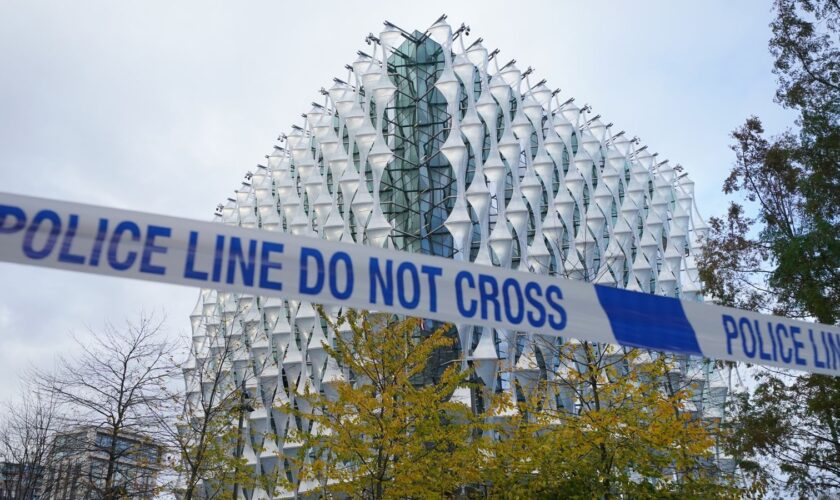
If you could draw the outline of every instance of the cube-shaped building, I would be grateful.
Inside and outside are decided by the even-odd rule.
[[[218,207],[217,218],[221,223],[420,253],[574,279],[689,300],[702,300],[695,258],[707,228],[696,209],[692,183],[680,167],[660,160],[636,139],[549,86],[513,61],[500,61],[499,52],[487,50],[480,39],[467,40],[468,27],[453,30],[443,17],[426,31],[408,32],[387,22],[381,35],[367,37],[369,53],[360,51],[343,79],[336,78],[307,112],[301,125],[292,128],[227,203]],[[245,386],[253,410],[242,426],[250,431],[242,452],[258,474],[283,474],[294,479],[286,457],[298,452],[299,442],[286,438],[300,423],[275,408],[293,400],[307,388],[315,391],[348,375],[327,356],[322,345],[341,333],[328,330],[310,303],[203,290],[192,317],[195,359],[199,362],[220,356],[220,336],[241,340],[235,353],[224,359],[230,384]],[[475,369],[477,378],[489,392],[508,391],[516,398],[530,380],[553,377],[557,362],[553,349],[561,339],[468,325],[456,325],[458,340],[454,349],[438,353],[425,377],[432,382],[443,366],[456,360]],[[694,410],[704,418],[720,420],[727,389],[718,371],[707,360],[675,357],[674,380],[694,387]],[[203,390],[193,363],[186,370],[188,394],[195,398]],[[481,412],[481,391],[463,390],[454,396]],[[574,395],[557,391],[550,403],[575,411]],[[265,491],[253,491],[253,498],[268,498]]]

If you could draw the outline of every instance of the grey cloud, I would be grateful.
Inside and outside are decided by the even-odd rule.
[[[378,31],[384,18],[408,29],[422,29],[445,11],[453,23],[465,22],[506,60],[514,58],[580,102],[588,102],[618,128],[640,136],[653,150],[685,166],[696,181],[701,210],[708,216],[720,205],[719,186],[731,161],[728,132],[752,112],[764,115],[771,130],[784,128],[792,120],[771,102],[774,85],[767,49],[769,7],[763,2],[731,3],[621,2],[592,5],[585,2],[460,2],[424,1],[407,6],[397,2],[87,2],[83,3],[10,1],[0,3],[0,190],[205,219],[270,149],[276,136],[293,124],[334,76],[344,77],[343,65],[353,60],[367,33]],[[166,308],[172,335],[186,334],[196,290],[0,264],[0,400],[13,394],[15,373],[29,364],[49,366],[54,355],[68,349],[67,333],[136,315],[138,309]]]

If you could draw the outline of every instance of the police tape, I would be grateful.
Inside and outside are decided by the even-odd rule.
[[[435,257],[280,233],[87,205],[0,193],[0,261],[199,287],[425,317],[443,321],[556,336],[767,365],[840,376],[840,328],[592,284],[551,276],[541,275]]]

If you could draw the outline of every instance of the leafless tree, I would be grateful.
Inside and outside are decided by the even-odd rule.
[[[0,487],[2,495],[21,500],[30,500],[40,497],[48,497],[51,491],[51,483],[42,480],[45,471],[52,465],[54,458],[54,434],[60,430],[60,417],[56,400],[52,394],[37,390],[27,384],[22,384],[20,398],[13,404],[8,404],[2,409],[4,421],[0,425],[0,458],[4,463],[6,479]]]
[[[121,329],[109,323],[100,331],[93,332],[83,341],[76,339],[81,351],[77,358],[59,358],[57,370],[36,372],[34,379],[37,387],[65,409],[64,424],[73,431],[58,437],[56,446],[76,457],[87,455],[90,469],[77,478],[90,495],[108,500],[129,496],[142,498],[153,496],[161,451],[156,442],[159,432],[159,414],[166,405],[169,394],[166,389],[177,371],[171,357],[175,344],[164,336],[162,329],[163,321],[142,312],[137,323],[127,322]]]
[[[248,342],[254,342],[253,337],[262,333],[261,318],[254,316],[245,317],[244,310],[223,311],[211,317],[195,317],[194,335],[191,341],[189,358],[182,366],[186,390],[180,385],[169,400],[173,405],[170,411],[178,412],[176,418],[165,418],[160,422],[173,453],[174,467],[180,478],[176,494],[179,498],[216,498],[229,495],[239,482],[250,481],[240,458],[243,418],[259,402],[251,401],[246,385],[255,383],[254,362],[249,359]]]

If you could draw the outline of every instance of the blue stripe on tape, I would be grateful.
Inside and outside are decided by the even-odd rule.
[[[634,292],[616,288],[596,285],[595,289],[600,303],[607,315],[617,341],[621,344],[630,346],[702,355],[694,330],[688,321],[680,301],[676,299],[649,294]]]

